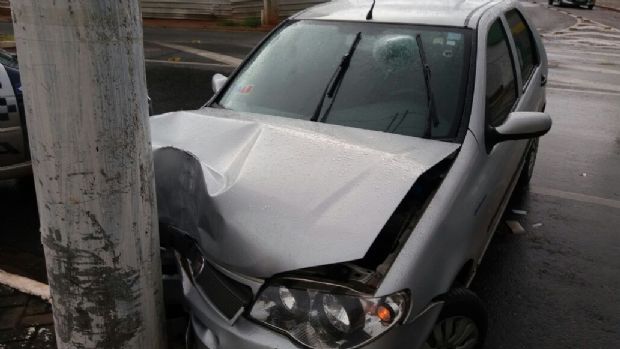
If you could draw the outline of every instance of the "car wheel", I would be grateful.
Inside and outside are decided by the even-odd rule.
[[[588,5],[588,9],[591,10],[593,10],[594,6],[595,5]]]
[[[461,288],[457,288],[450,291],[444,298],[445,303],[437,321],[423,347],[425,349],[477,349],[482,348],[486,334],[487,328],[487,314],[482,302],[476,294],[469,289]]]
[[[553,6],[554,2],[554,0],[548,0],[548,5]]]
[[[533,140],[531,145],[526,156],[525,162],[522,169],[519,180],[518,184],[521,188],[528,186],[532,177],[536,161],[539,139],[537,138]]]

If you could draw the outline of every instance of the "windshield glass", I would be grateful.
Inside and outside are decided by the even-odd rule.
[[[326,97],[319,121],[327,123],[419,137],[424,135],[429,116],[429,102],[419,48],[415,36],[420,35],[430,72],[430,84],[436,105],[436,122],[432,123],[432,138],[452,138],[456,136],[462,114],[469,53],[469,33],[466,29],[367,23],[352,23],[325,21],[295,21],[286,25],[270,37],[238,74],[218,102],[222,107],[233,110],[311,120],[326,90],[341,67],[342,58],[350,51],[359,32],[361,37],[335,95]]]

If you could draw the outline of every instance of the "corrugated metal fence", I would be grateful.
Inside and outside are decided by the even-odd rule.
[[[212,17],[227,17],[231,16],[232,8],[230,0],[141,0],[143,17],[148,18],[201,19]]]
[[[196,19],[201,19],[218,17],[223,18],[237,18],[260,17],[263,6],[263,0],[141,0],[143,17],[148,18]],[[327,0],[279,0],[280,15],[283,17],[289,16],[312,5],[324,2]],[[6,9],[10,8],[10,0],[0,0],[0,8]]]
[[[263,0],[229,0],[232,6],[231,13],[232,17],[238,18],[249,17],[260,17],[261,11],[263,8]],[[279,0],[279,9],[281,17],[287,17],[310,6],[321,3],[326,2],[326,0]]]

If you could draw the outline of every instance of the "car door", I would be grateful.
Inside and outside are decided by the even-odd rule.
[[[485,130],[501,125],[512,111],[517,111],[521,96],[520,77],[514,52],[514,47],[510,40],[508,28],[503,18],[497,17],[487,29],[486,52],[486,69],[485,73],[486,88],[484,116]],[[485,148],[479,174],[481,183],[485,194],[480,204],[478,233],[481,238],[477,239],[479,256],[482,255],[495,228],[495,224],[501,216],[506,202],[515,179],[526,141],[508,141],[496,144],[491,144],[485,139]]]

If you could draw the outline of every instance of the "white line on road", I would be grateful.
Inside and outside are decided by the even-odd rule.
[[[584,194],[569,192],[564,191],[555,189],[539,187],[531,187],[530,192],[537,194],[559,198],[572,200],[581,202],[590,203],[613,208],[620,209],[620,201],[616,200],[598,197]]]
[[[46,301],[50,302],[50,290],[48,285],[25,277],[9,273],[1,269],[0,270],[0,283],[24,293],[39,297]]]
[[[587,72],[591,72],[605,74],[609,74],[620,75],[620,69],[609,69],[598,67],[594,67],[575,64],[567,64],[559,63],[555,66],[549,66],[550,69],[562,69],[582,71]]]
[[[145,59],[145,62],[149,63],[164,64],[181,66],[194,67],[201,67],[211,69],[221,69],[223,68],[234,69],[234,67],[227,64],[213,63],[188,62],[179,61],[179,62],[174,61],[160,60],[149,59]]]
[[[584,90],[591,90],[607,92],[611,92],[620,93],[620,86],[613,84],[598,82],[576,79],[566,78],[562,76],[554,76],[548,81],[551,86],[558,84],[568,87],[577,87]]]
[[[580,52],[576,53],[575,50],[571,51],[557,49],[556,47],[552,47],[547,50],[547,56],[570,57],[568,58],[577,56],[582,57],[600,56],[620,57],[620,54],[607,52],[598,51],[594,52],[588,52],[582,55]],[[567,45],[561,45],[565,48]],[[555,43],[551,43],[555,45]]]
[[[215,52],[203,50],[188,46],[170,43],[156,41],[151,42],[160,46],[166,47],[192,54],[236,67],[240,65],[242,61],[242,59],[222,54]]]
[[[596,91],[584,89],[565,88],[563,87],[556,87],[550,86],[552,87],[547,87],[547,90],[556,91],[563,91],[579,93],[587,93],[592,94],[609,95],[620,96],[620,92],[606,91]]]

